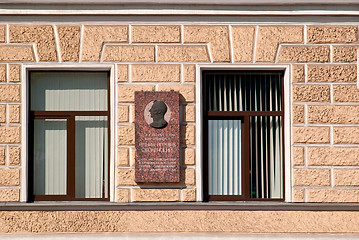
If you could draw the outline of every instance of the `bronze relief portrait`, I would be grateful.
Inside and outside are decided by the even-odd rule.
[[[153,128],[160,129],[164,128],[167,126],[170,119],[171,112],[168,106],[164,101],[160,100],[154,100],[152,101],[146,105],[144,112],[144,116],[145,120],[149,126],[150,125]]]

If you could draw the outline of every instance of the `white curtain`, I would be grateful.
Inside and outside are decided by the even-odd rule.
[[[208,101],[207,106],[208,111],[280,111],[282,108],[282,91],[281,74],[275,73],[251,73],[229,72],[225,73],[221,73],[209,75],[206,80]],[[282,128],[283,120],[281,116],[259,116],[255,117],[250,117],[250,166],[251,198],[283,198],[282,134]],[[226,156],[231,156],[234,151],[219,144],[233,144],[235,143],[221,137],[228,131],[234,131],[236,127],[217,125],[215,125],[213,120],[209,120],[209,148],[208,152],[210,161],[216,161],[216,163],[209,162],[210,167],[217,168]],[[221,185],[224,180],[222,175],[218,176],[210,175],[216,179],[217,183],[210,183],[211,186]],[[214,151],[223,151],[223,157],[213,159]],[[212,138],[222,142],[217,144],[220,149],[213,149]],[[241,142],[237,145],[235,144],[232,149],[239,149]],[[233,178],[228,180],[233,183],[237,181]]]
[[[66,119],[35,119],[34,124],[34,193],[37,195],[62,195],[66,194],[66,175],[67,159],[66,152],[67,154],[66,123]]]

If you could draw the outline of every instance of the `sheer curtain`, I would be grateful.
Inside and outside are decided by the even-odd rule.
[[[31,111],[107,111],[107,104],[108,100],[107,95],[107,72],[32,72],[30,89],[31,93]],[[74,118],[75,122],[75,192],[76,198],[100,198],[108,196],[108,135],[107,116],[67,116],[62,118]],[[67,157],[66,153],[67,139],[66,119],[55,120],[51,119],[34,119],[34,130],[35,150],[34,154],[35,194],[42,195],[53,195],[66,194],[66,175]],[[66,112],[56,114],[58,115],[65,114]],[[46,190],[42,190],[44,185]]]
[[[281,75],[277,73],[250,73],[230,72],[222,73],[209,75],[206,80],[207,87],[206,88],[208,99],[206,107],[209,111],[282,111],[282,90]],[[251,198],[279,198],[283,197],[282,134],[282,128],[283,120],[281,116],[253,116],[249,118],[250,134],[250,143],[243,143],[250,145],[250,166]],[[210,192],[216,192],[211,187],[221,185],[227,181],[240,184],[239,180],[230,175],[213,175],[212,172],[219,171],[218,166],[222,166],[222,162],[226,162],[228,158],[231,158],[236,150],[241,148],[241,142],[234,140],[232,135],[225,135],[229,132],[234,132],[241,128],[236,124],[229,124],[228,120],[209,120],[208,125],[209,143],[209,178],[214,178],[210,180]],[[224,195],[231,194],[223,191],[217,194]],[[240,166],[240,157],[236,160]],[[213,141],[221,141],[214,145]],[[222,153],[216,155],[218,151]],[[232,165],[227,165],[230,169]]]

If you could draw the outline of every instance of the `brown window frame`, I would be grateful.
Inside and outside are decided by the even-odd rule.
[[[91,71],[87,70],[81,71],[51,70],[52,71],[40,70],[29,70],[28,75],[30,88],[31,90],[31,72],[89,72],[93,73],[98,72],[107,72],[107,111],[31,111],[29,108],[28,114],[29,112],[28,132],[30,137],[29,140],[29,148],[28,152],[29,156],[28,183],[28,202],[39,201],[110,201],[110,158],[111,126],[110,121],[111,117],[110,110],[110,71]],[[75,195],[75,116],[107,116],[108,140],[108,157],[107,161],[108,167],[107,171],[108,175],[108,185],[107,189],[108,195],[106,198],[104,190],[102,194],[103,198],[76,198]],[[66,195],[34,195],[34,191],[33,187],[34,181],[34,138],[33,140],[34,132],[34,119],[66,119],[67,129],[67,150],[66,185]],[[28,97],[29,105],[30,106],[31,96]]]
[[[283,202],[285,194],[285,162],[284,158],[285,154],[284,141],[284,129],[285,131],[284,119],[285,115],[284,110],[284,71],[268,70],[249,71],[243,70],[202,70],[201,74],[202,80],[202,90],[203,102],[202,107],[203,125],[202,129],[204,142],[203,152],[202,152],[204,161],[203,162],[203,201],[207,202],[210,201],[270,201]],[[206,79],[205,74],[220,74],[237,73],[277,73],[281,74],[281,93],[282,97],[281,102],[282,106],[281,111],[207,111],[207,106],[206,85],[205,83]],[[282,131],[282,168],[283,194],[283,198],[251,198],[250,195],[251,188],[250,169],[250,144],[244,144],[250,142],[250,133],[249,118],[253,116],[281,116],[283,120]],[[242,167],[242,195],[209,195],[208,154],[208,120],[241,120],[242,134],[241,138],[242,160],[243,158]]]

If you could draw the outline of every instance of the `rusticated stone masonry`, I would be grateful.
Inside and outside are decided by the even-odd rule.
[[[359,202],[359,91],[357,87],[357,65],[358,25],[310,25],[298,24],[284,25],[232,24],[212,25],[172,24],[147,25],[127,24],[94,25],[86,24],[18,24],[0,25],[0,201],[19,201],[21,180],[20,176],[22,171],[27,171],[21,165],[22,138],[21,133],[22,124],[21,117],[22,101],[21,84],[26,80],[21,78],[23,64],[49,63],[112,63],[116,65],[115,77],[117,81],[117,99],[116,202],[169,201],[197,201],[196,173],[202,169],[196,169],[196,162],[200,160],[196,155],[196,112],[200,110],[196,104],[195,86],[196,78],[196,64],[210,63],[235,64],[288,64],[290,68],[291,104],[291,113],[292,124],[286,131],[290,129],[291,135],[291,156],[290,160],[292,175],[292,202]],[[140,187],[134,180],[134,158],[135,154],[134,141],[134,91],[167,91],[174,90],[180,92],[181,158],[181,182],[174,184],[144,184]]]

